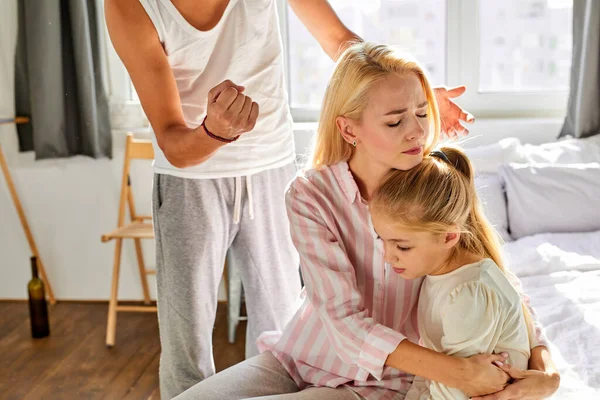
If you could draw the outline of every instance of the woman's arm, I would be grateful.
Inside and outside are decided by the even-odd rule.
[[[307,297],[318,313],[337,356],[346,363],[353,364],[380,379],[385,365],[413,374],[422,376],[456,387],[462,384],[464,391],[473,395],[490,393],[503,388],[508,376],[491,364],[495,361],[504,361],[505,357],[498,355],[480,355],[466,359],[444,355],[409,342],[404,335],[376,322],[369,316],[357,286],[354,267],[339,243],[335,231],[327,223],[327,202],[322,199],[317,188],[305,178],[296,178],[285,195],[292,239],[300,255],[300,261]],[[463,383],[465,375],[473,378],[467,383]]]
[[[392,367],[417,376],[421,376],[432,381],[439,382],[447,386],[457,388],[469,395],[473,396],[497,392],[504,388],[508,380],[508,375],[494,365],[495,361],[502,363],[507,359],[507,354],[478,355],[466,358],[449,356],[404,340],[388,358],[385,364]]]

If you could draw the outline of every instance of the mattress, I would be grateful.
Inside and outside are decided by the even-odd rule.
[[[600,231],[586,233],[544,234],[530,236],[505,244],[505,254],[508,266],[522,281],[525,293],[529,295],[539,321],[544,325],[552,357],[561,374],[561,387],[552,399],[600,399]]]

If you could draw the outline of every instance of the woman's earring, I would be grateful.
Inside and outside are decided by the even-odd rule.
[[[354,140],[352,144],[355,148],[357,145],[357,144],[356,140],[355,141]]]

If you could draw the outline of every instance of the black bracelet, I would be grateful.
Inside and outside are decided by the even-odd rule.
[[[212,138],[213,139],[226,143],[231,143],[236,141],[240,136],[240,135],[230,139],[221,137],[216,135],[215,135],[208,130],[205,124],[205,122],[207,118],[207,116],[206,115],[201,125],[204,129],[208,136]]]

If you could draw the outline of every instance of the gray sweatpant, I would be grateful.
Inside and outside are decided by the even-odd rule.
[[[310,387],[300,391],[297,385],[277,359],[268,351],[229,368],[203,381],[177,396],[175,400],[236,400],[240,399],[281,400],[359,400],[363,398],[348,387],[342,386],[337,388],[321,387]]]
[[[213,179],[188,179],[160,174],[155,174],[153,193],[153,218],[155,233],[157,265],[157,296],[161,351],[159,374],[162,400],[170,399],[216,372],[212,352],[212,334],[216,311],[218,287],[222,276],[225,257],[239,270],[244,288],[248,315],[246,358],[257,354],[255,340],[262,331],[282,329],[295,311],[295,303],[300,291],[299,259],[290,237],[284,199],[285,188],[295,175],[296,167],[292,164],[281,168],[265,171],[248,177]]]

